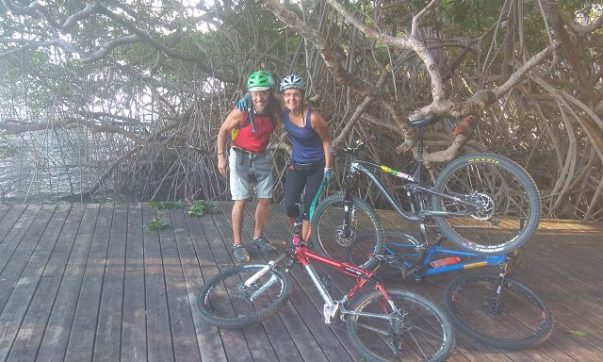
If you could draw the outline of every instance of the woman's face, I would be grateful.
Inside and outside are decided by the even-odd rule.
[[[285,106],[291,111],[299,111],[302,109],[303,101],[303,92],[298,89],[286,89],[283,94],[283,98]]]

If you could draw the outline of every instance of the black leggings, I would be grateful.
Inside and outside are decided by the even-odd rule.
[[[308,221],[308,215],[311,203],[319,187],[324,175],[324,160],[303,164],[292,162],[287,166],[287,170],[285,184],[285,205],[287,216],[295,219],[299,214],[299,210],[296,204],[300,202],[300,198],[305,186],[305,191],[303,203],[304,208],[303,219]]]

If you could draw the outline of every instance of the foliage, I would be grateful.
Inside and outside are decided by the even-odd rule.
[[[195,216],[197,217],[213,213],[216,209],[216,205],[204,200],[195,200],[191,204],[187,213],[191,216]]]
[[[150,222],[144,225],[144,228],[148,231],[156,231],[165,229],[165,228],[169,227],[169,223],[168,223],[164,220],[160,218],[153,218]]]

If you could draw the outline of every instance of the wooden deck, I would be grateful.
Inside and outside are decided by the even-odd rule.
[[[156,211],[145,204],[73,204],[0,206],[0,360],[39,361],[58,360],[81,361],[93,360],[210,361],[342,361],[357,360],[358,356],[350,347],[343,327],[326,327],[321,318],[322,302],[298,268],[293,274],[294,285],[291,298],[277,314],[266,319],[264,323],[239,331],[219,330],[204,323],[200,318],[195,305],[196,292],[205,279],[231,264],[229,249],[231,238],[228,204],[220,205],[221,213],[191,219],[182,209]],[[542,346],[519,352],[500,351],[477,344],[459,334],[456,349],[449,361],[603,361],[603,226],[580,223],[545,221],[536,236],[529,243],[520,277],[550,304],[556,316],[556,325],[552,337]],[[398,284],[430,296],[438,302],[452,274],[419,282],[406,281]],[[279,209],[274,207],[266,235],[283,246],[288,234],[287,223]],[[171,225],[162,231],[146,231],[143,226],[159,215]],[[252,219],[249,212],[245,222],[245,236],[249,241]],[[399,221],[384,213],[383,218],[387,225],[399,225]],[[251,250],[252,258],[263,261],[263,256]]]

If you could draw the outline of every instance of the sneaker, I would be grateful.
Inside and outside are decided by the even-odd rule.
[[[272,245],[270,244],[266,238],[262,235],[262,236],[258,237],[253,240],[251,244],[256,247],[262,252],[273,252],[277,249]]]
[[[232,256],[235,262],[238,263],[246,263],[250,261],[250,257],[245,248],[243,245],[233,245],[232,252]]]

